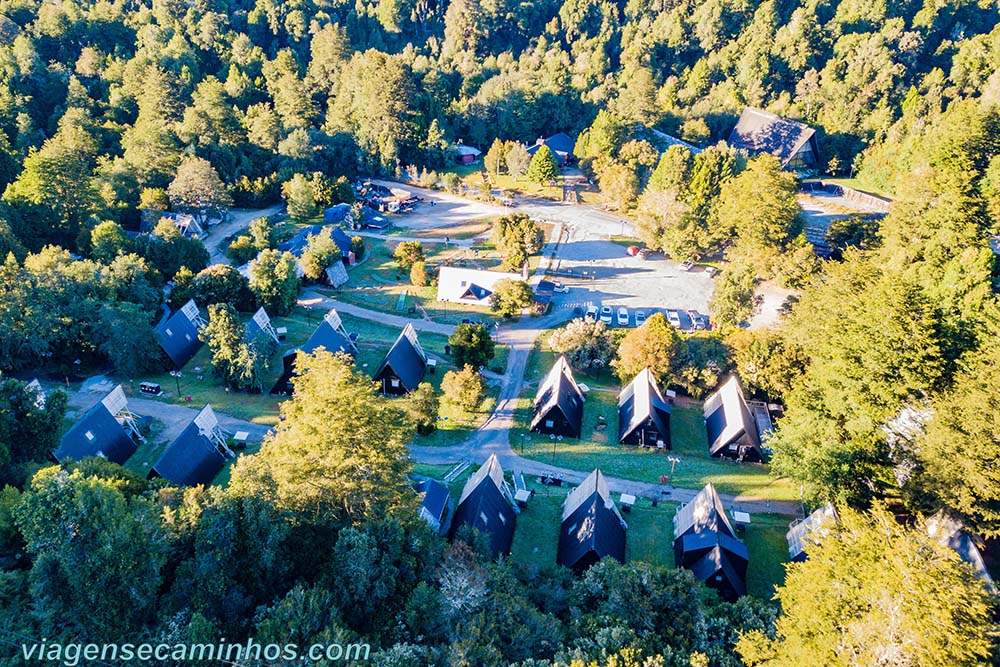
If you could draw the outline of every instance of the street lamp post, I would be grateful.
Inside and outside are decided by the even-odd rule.
[[[680,458],[676,456],[668,456],[668,461],[671,462],[671,467],[670,478],[672,481],[676,464],[680,462]]]
[[[175,380],[178,399],[180,396],[181,392],[179,384],[179,379],[182,375],[181,371],[174,370],[176,371],[170,371],[169,373]]]

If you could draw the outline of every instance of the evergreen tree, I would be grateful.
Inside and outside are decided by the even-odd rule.
[[[544,185],[557,179],[560,174],[559,166],[554,155],[549,147],[544,144],[537,149],[532,157],[526,173],[526,177],[530,182]]]

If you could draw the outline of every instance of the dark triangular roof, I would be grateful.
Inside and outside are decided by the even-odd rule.
[[[352,251],[352,242],[350,237],[339,227],[333,227],[330,232],[331,237],[338,247],[343,255],[346,256]]]
[[[715,455],[721,452],[730,444],[745,436],[757,451],[758,455],[762,457],[760,450],[760,439],[756,422],[746,402],[738,377],[734,374],[724,381],[718,390],[707,398],[704,404],[704,413],[710,454]]]
[[[308,244],[309,237],[318,235],[325,229],[320,225],[312,225],[301,228],[294,236],[277,245],[278,250],[284,252],[288,252],[297,258],[301,256]]]
[[[576,438],[581,435],[584,396],[573,376],[572,371],[564,356],[561,356],[552,367],[543,382],[539,385],[534,402],[534,410],[530,429],[534,431],[545,418],[548,413],[554,409],[560,410],[573,429]]]
[[[198,335],[201,323],[195,303],[192,299],[185,306],[171,314],[167,319],[155,328],[154,333],[159,345],[179,370],[196,354],[203,344]]]
[[[578,570],[582,570],[605,557],[612,557],[623,563],[625,558],[626,525],[614,504],[605,479],[599,470],[595,469],[582,484],[569,494],[564,504],[557,557],[558,564]]]
[[[619,441],[622,441],[648,420],[652,420],[659,432],[669,437],[669,416],[672,408],[664,399],[649,368],[645,368],[619,393]]]
[[[929,535],[943,545],[955,551],[962,561],[969,564],[984,583],[995,592],[995,588],[992,577],[986,567],[977,538],[967,531],[961,522],[947,515],[942,511],[929,518],[926,522],[926,527]]]
[[[795,155],[816,133],[813,129],[800,122],[784,118],[768,112],[747,107],[742,113],[727,142],[732,147],[754,153],[767,152],[779,158],[784,167]]]
[[[411,324],[407,324],[380,364],[373,377],[378,381],[389,368],[398,377],[407,391],[414,391],[422,379],[426,370],[427,357],[417,341],[416,333]]]
[[[137,446],[128,433],[109,410],[103,401],[99,401],[78,420],[62,437],[59,447],[53,453],[53,457],[60,462],[71,459],[78,461],[91,456],[99,456],[119,464],[124,464],[136,450]]]
[[[546,145],[554,154],[568,156],[572,156],[575,145],[575,140],[565,133],[560,132],[538,142],[534,145],[528,148],[528,153],[533,155],[542,144]]]
[[[205,434],[193,420],[167,448],[153,467],[149,474],[150,478],[159,476],[173,483],[186,486],[209,485],[224,466],[225,458],[209,435]]]
[[[328,321],[329,315],[324,317],[309,338],[303,345],[290,349],[283,354],[283,372],[272,389],[271,394],[291,391],[288,384],[295,371],[295,362],[299,352],[311,354],[321,347],[332,354],[341,353],[354,356],[354,349],[351,342]]]
[[[674,518],[675,538],[690,533],[696,533],[705,531],[722,532],[735,538],[735,533],[726,514],[720,497],[712,484],[707,484],[692,500],[677,510]]]
[[[494,453],[487,461],[465,484],[450,530],[452,538],[461,526],[467,525],[489,535],[491,552],[494,556],[509,554],[516,520],[516,515],[508,495],[504,490],[503,469]]]
[[[748,551],[745,545],[737,538],[725,512],[720,498],[712,485],[708,484],[694,499],[677,510],[674,519],[674,544],[676,564],[691,570],[697,577],[711,587],[718,589],[725,597],[732,599],[746,593],[745,579],[748,560]]]
[[[450,498],[450,493],[448,487],[434,479],[422,479],[413,484],[414,489],[420,497],[421,504],[419,513],[421,517],[437,529],[441,529],[441,523],[444,519],[447,511]]]

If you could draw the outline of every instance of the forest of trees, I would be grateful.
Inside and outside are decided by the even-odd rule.
[[[285,199],[295,218],[309,217],[325,202],[351,199],[346,178],[444,167],[453,140],[481,147],[493,168],[527,175],[531,165],[519,143],[562,131],[577,137],[576,156],[610,202],[635,215],[642,240],[677,257],[727,257],[712,306],[724,332],[679,343],[669,325],[651,322],[661,342],[609,339],[604,329],[562,331],[555,344],[587,343],[577,362],[629,374],[653,356],[659,377],[701,394],[723,368],[735,367],[748,387],[786,405],[773,440],[773,471],[799,482],[810,505],[833,499],[841,509],[841,526],[790,571],[776,601],[723,602],[683,570],[604,562],[580,576],[489,560],[474,535],[448,545],[416,516],[405,449],[413,430],[429,424],[376,396],[368,378],[325,352],[305,360],[279,425],[256,455],[241,457],[226,488],[176,489],[98,460],[51,467],[45,457],[63,425],[67,397],[55,391],[41,407],[19,380],[0,376],[0,639],[67,641],[236,641],[371,641],[375,667],[706,667],[824,665],[970,666],[996,663],[995,601],[957,558],[922,532],[922,517],[943,509],[981,536],[1000,537],[1000,318],[998,261],[987,242],[1000,226],[1000,12],[986,1],[744,0],[449,0],[214,0],[210,1],[0,0],[0,372],[104,363],[129,376],[145,371],[167,280],[173,307],[192,295],[245,310],[263,303],[276,314],[291,309],[297,284],[290,256],[277,251],[267,220],[254,224],[229,250],[251,264],[250,279],[211,267],[205,246],[163,221],[139,232],[142,212],[184,211],[209,224],[233,206],[258,207]],[[824,175],[846,176],[896,199],[885,220],[844,222],[830,232],[837,259],[820,262],[804,243],[795,195],[799,183],[769,156],[750,158],[722,144],[744,106],[762,107],[817,128]],[[259,375],[258,350],[233,345],[236,315],[217,306],[211,344],[225,376],[250,387]],[[760,279],[775,279],[796,291],[777,327],[741,330]],[[514,218],[506,236],[518,239],[515,269],[541,241]],[[654,128],[704,149],[664,147]],[[538,159],[531,179],[544,183],[552,166]]]

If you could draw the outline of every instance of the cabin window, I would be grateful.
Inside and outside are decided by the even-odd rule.
[[[506,519],[504,515],[502,513],[498,512],[498,517],[501,523],[505,525],[506,523]]]
[[[185,334],[185,336],[186,340],[190,342],[192,339],[193,338],[189,335],[191,334]]]
[[[90,431],[86,431],[88,432],[85,432],[85,437],[86,437],[88,441],[93,441],[95,438],[94,434]]]
[[[546,428],[554,428],[554,421],[552,420],[545,420],[544,424]]]
[[[481,512],[479,516],[480,516],[480,520],[482,521],[483,525],[488,525],[488,518],[486,514]]]
[[[572,535],[576,529],[578,524],[574,523],[569,527],[567,531],[567,535]]]
[[[394,388],[399,388],[400,384],[398,379],[391,379],[391,386]]]
[[[168,328],[164,330],[167,336],[173,336],[173,333],[171,329]]]

